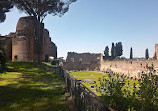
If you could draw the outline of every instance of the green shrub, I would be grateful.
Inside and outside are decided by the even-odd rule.
[[[0,49],[0,73],[2,73],[5,69],[5,57],[2,51]]]
[[[124,79],[123,76],[115,75],[118,77],[114,77],[112,73],[108,75],[108,78],[103,77],[103,79],[99,78],[100,85],[97,89],[98,92],[99,90],[102,94],[102,98],[105,102],[105,103],[111,107],[116,110],[123,111],[131,110],[142,111],[158,111],[158,76],[156,75],[155,74],[155,70],[154,72],[153,68],[148,68],[150,69],[149,73],[145,74],[142,74],[140,81],[139,79],[139,84],[136,86],[135,82],[132,87],[129,85],[130,83],[126,84],[127,79]]]
[[[51,65],[59,65],[59,60],[53,60],[51,63]]]
[[[140,81],[140,86],[138,92],[137,90],[138,99],[140,100],[141,104],[141,110],[144,111],[158,111],[158,77],[155,73],[155,69],[154,71],[153,68],[149,68],[150,70],[148,74],[142,74]]]

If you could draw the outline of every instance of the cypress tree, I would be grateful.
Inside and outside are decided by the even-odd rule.
[[[112,43],[111,52],[111,58],[114,59],[115,59],[116,55],[116,52],[114,43]]]
[[[131,46],[130,53],[130,59],[133,59],[133,51]]]
[[[105,60],[109,58],[109,48],[110,47],[106,46],[104,52],[104,58]]]
[[[145,51],[145,58],[148,59],[149,59],[149,56],[148,47]]]
[[[116,53],[116,57],[121,56],[123,53],[122,44],[123,43],[119,42],[117,44],[116,42],[115,49]]]

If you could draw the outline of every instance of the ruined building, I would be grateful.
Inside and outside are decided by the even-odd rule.
[[[65,65],[64,63],[64,68],[67,70],[100,70],[101,66],[101,62],[103,58],[102,54],[101,53],[99,54],[83,53],[68,52],[68,56],[67,57]]]
[[[97,54],[85,53],[81,53],[69,52],[67,56],[66,61],[64,64],[64,69],[69,70],[92,70],[109,71],[113,71],[117,73],[125,74],[126,76],[139,78],[141,73],[144,72],[149,71],[148,67],[153,67],[155,71],[156,74],[158,74],[158,44],[156,44],[155,47],[155,57],[154,57],[156,60],[122,60],[114,60],[110,61],[108,60],[104,61],[103,58],[102,54]]]
[[[153,58],[154,60],[158,60],[158,44],[155,44],[155,53]]]
[[[50,56],[56,58],[57,58],[57,47],[52,41],[51,43],[51,39],[49,35],[49,31],[46,29],[44,29],[44,24],[41,24],[36,21],[35,23],[35,19],[33,17],[23,17],[19,19],[19,20],[16,27],[16,31],[15,33],[11,33],[8,35],[4,36],[0,36],[0,50],[3,50],[6,56],[7,61],[8,60],[17,61],[33,61],[37,62],[38,61],[38,57],[37,54],[40,54],[40,61],[47,61]],[[35,25],[39,24],[38,25],[40,24],[41,29],[40,30],[42,35],[40,39],[39,40],[39,44],[37,48],[37,39],[35,31]],[[40,53],[37,52],[40,50]],[[38,24],[35,24],[36,23]]]

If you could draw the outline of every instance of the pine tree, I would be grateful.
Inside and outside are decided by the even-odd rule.
[[[0,0],[0,23],[4,22],[6,18],[6,12],[9,12],[12,7],[13,9],[13,3],[12,5],[11,0]]]

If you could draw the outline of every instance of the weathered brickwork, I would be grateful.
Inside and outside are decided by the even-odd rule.
[[[54,56],[52,57],[57,58],[57,49],[56,45],[52,42],[51,43],[51,38],[49,36],[49,32],[46,28],[44,31],[44,42],[45,46],[44,44],[44,50],[45,56]]]
[[[155,54],[153,58],[154,60],[158,60],[158,44],[155,44]]]
[[[51,37],[50,39],[49,33],[47,29],[44,29],[44,24],[40,24],[41,25],[39,30],[43,33],[40,34],[43,34],[43,38],[39,39],[39,44],[37,47],[37,39],[35,31],[35,25],[37,25],[39,26],[39,23],[32,17],[21,17],[18,22],[17,24],[16,31],[15,33],[12,33],[6,36],[2,37],[1,38],[0,41],[2,41],[1,39],[5,39],[5,42],[2,42],[9,48],[5,48],[5,51],[8,59],[6,60],[19,61],[33,61],[37,62],[38,60],[38,56],[36,55],[40,54],[40,61],[45,61],[46,57],[52,56],[55,58],[57,58],[57,46],[52,42],[51,41]],[[10,58],[12,59],[9,59]]]
[[[68,70],[100,70],[101,66],[102,56],[102,54],[98,54],[84,53],[79,53],[69,52],[67,57],[66,62],[64,65],[64,68]]]
[[[144,72],[148,71],[147,67],[152,66],[154,66],[154,68],[158,74],[158,61],[156,60],[144,60],[132,61],[128,60],[124,61],[123,60],[113,61],[104,61],[103,58],[102,54],[97,54],[83,53],[79,53],[81,54],[69,52],[67,57],[66,62],[64,65],[64,68],[68,70],[88,70],[86,69],[93,70],[107,71],[111,70],[117,73],[125,74],[126,76],[139,78],[141,73]]]
[[[156,70],[158,74],[158,61],[154,60],[146,60],[142,61],[138,60],[139,61],[102,61],[101,65],[101,69],[99,70],[104,71],[106,71],[104,70],[110,69],[115,72],[122,73],[123,73],[130,76],[135,77],[141,76],[139,74],[143,73],[141,72],[143,71],[147,71],[147,69],[148,71],[147,66],[151,66],[153,65],[155,70]]]

